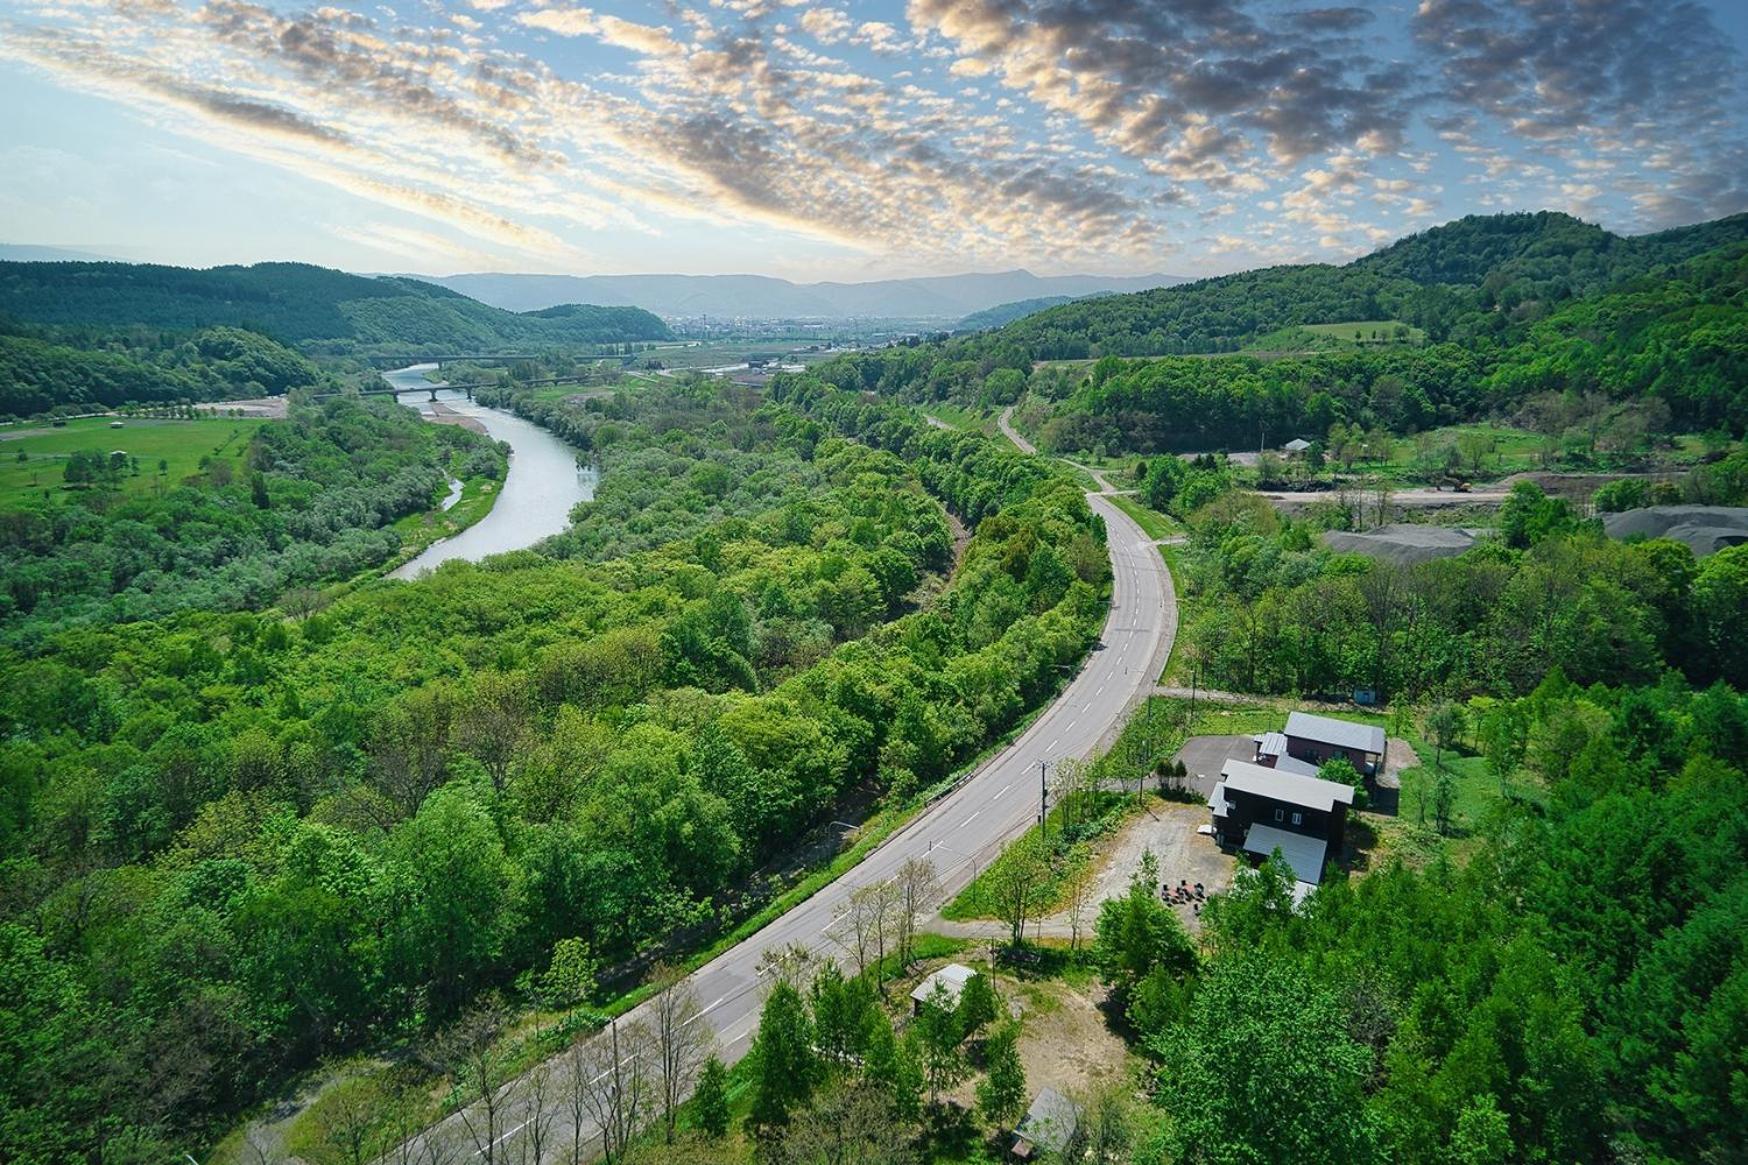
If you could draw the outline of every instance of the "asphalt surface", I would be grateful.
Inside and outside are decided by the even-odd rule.
[[[998,419],[998,424],[1001,431],[1021,452],[1031,454],[1037,452],[1035,446],[1013,428],[1011,422],[1013,407],[1011,405],[1004,408]]]
[[[1256,745],[1251,735],[1208,735],[1191,737],[1185,743],[1175,759],[1183,761],[1189,773],[1191,786],[1204,797],[1210,795],[1227,760],[1232,759],[1247,761],[1254,760]]]
[[[1068,687],[1015,742],[984,763],[954,791],[923,811],[849,873],[695,972],[691,979],[722,1060],[732,1064],[750,1049],[765,992],[757,968],[764,953],[796,944],[842,960],[845,952],[829,934],[854,890],[892,877],[903,863],[915,857],[932,861],[945,897],[957,893],[1013,838],[1038,818],[1041,761],[1087,756],[1114,740],[1129,710],[1151,692],[1167,660],[1177,625],[1177,608],[1169,574],[1153,542],[1136,523],[1102,495],[1088,493],[1088,502],[1105,520],[1113,574],[1112,602],[1099,640]],[[460,1160],[479,1160],[458,1112],[421,1136],[440,1136],[465,1147]],[[570,1115],[561,1112],[547,1140],[552,1161],[572,1142]],[[514,1116],[500,1139],[499,1160],[525,1132]],[[554,1092],[566,1093],[566,1058],[551,1060]],[[512,1095],[499,1111],[515,1112],[522,1079],[505,1086]],[[644,1007],[629,1012],[628,1020],[642,1016]],[[598,1133],[588,1128],[585,1139],[598,1140]]]

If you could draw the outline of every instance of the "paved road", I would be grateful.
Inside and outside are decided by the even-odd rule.
[[[1170,577],[1153,542],[1134,521],[1103,496],[1088,494],[1089,504],[1105,519],[1114,576],[1112,602],[1101,637],[1075,679],[1014,743],[984,763],[963,785],[919,815],[848,874],[694,973],[693,984],[724,1061],[733,1062],[746,1053],[757,1025],[764,992],[756,970],[764,953],[796,944],[841,957],[841,950],[828,933],[853,890],[889,878],[912,857],[932,860],[945,894],[960,891],[1006,842],[1036,820],[1039,796],[1039,762],[1087,755],[1113,741],[1129,709],[1151,692],[1167,660],[1177,625],[1177,609]],[[433,1131],[472,1150],[457,1113]],[[562,1114],[548,1144],[567,1147],[572,1139],[569,1116]],[[566,1061],[553,1060],[561,1094]],[[503,1139],[507,1149],[521,1133],[514,1125]]]
[[[1011,422],[1013,406],[1009,405],[1003,410],[998,419],[998,424],[1003,434],[1022,452],[1030,454],[1037,452],[1036,447],[1013,428]]]
[[[1405,488],[1392,490],[1387,499],[1389,505],[1398,508],[1450,508],[1468,506],[1498,506],[1509,496],[1509,487],[1501,485],[1474,488],[1467,492],[1426,487]],[[1335,502],[1339,495],[1333,490],[1259,490],[1252,491],[1278,506],[1306,507],[1319,502]],[[1360,484],[1348,490],[1350,505],[1369,507],[1375,502],[1373,493]]]

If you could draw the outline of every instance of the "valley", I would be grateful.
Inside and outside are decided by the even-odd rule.
[[[1748,511],[1740,410],[1725,337],[1742,327],[1740,219],[1641,240],[1581,232],[1564,218],[1505,216],[1433,230],[1346,268],[1292,268],[1056,305],[968,334],[821,345],[806,336],[611,340],[616,318],[581,309],[514,324],[461,297],[300,272],[262,293],[294,335],[189,320],[183,292],[211,277],[260,288],[264,270],[146,279],[176,292],[130,302],[110,267],[15,336],[65,372],[0,383],[26,415],[1,430],[2,983],[29,1022],[3,1037],[32,1082],[0,1144],[22,1160],[72,1160],[99,1126],[141,1150],[240,1162],[800,1161],[834,1136],[883,1161],[999,1160],[1065,1113],[1114,1160],[1186,1161],[1217,1136],[1329,1160],[1448,1160],[1465,1137],[1510,1135],[1525,1159],[1586,1159],[1627,1140],[1654,1156],[1729,1152],[1732,1103],[1683,1050],[1727,1044],[1733,962],[1708,955],[1738,908],[1747,682],[1735,650],[1748,600],[1729,515]],[[1313,1138],[1251,1107],[1280,1077],[1322,1115]],[[1373,762],[1285,753],[1306,730],[1387,742]],[[1684,1107],[1634,1088],[1646,1072],[1682,1081]],[[1648,886],[1635,856],[1646,833],[1671,872]],[[495,341],[469,348],[455,320],[496,321]],[[390,336],[382,303],[424,304]],[[1236,821],[1257,788],[1279,816]],[[391,350],[446,361],[379,370]],[[585,339],[534,335],[614,319]]]

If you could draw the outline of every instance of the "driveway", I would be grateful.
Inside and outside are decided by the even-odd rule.
[[[1157,861],[1161,887],[1201,883],[1209,895],[1230,888],[1236,866],[1233,857],[1221,851],[1213,838],[1197,831],[1211,820],[1204,804],[1166,801],[1148,796],[1145,810],[1132,818],[1117,833],[1100,842],[1089,877],[1091,883],[1079,929],[1082,944],[1091,944],[1099,903],[1126,894],[1145,853],[1151,852]],[[1006,923],[987,919],[952,921],[935,916],[922,924],[923,930],[952,937],[1006,942],[1010,934]],[[1069,939],[1075,933],[1069,912],[1065,909],[1027,923],[1027,935],[1034,939]],[[1174,908],[1192,933],[1199,929],[1199,907],[1174,904]]]
[[[1227,760],[1231,759],[1250,761],[1254,759],[1256,747],[1253,737],[1249,734],[1196,736],[1189,738],[1174,759],[1182,761],[1189,773],[1189,784],[1205,798],[1210,795]]]

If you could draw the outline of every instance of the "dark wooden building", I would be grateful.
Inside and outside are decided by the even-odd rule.
[[[1300,882],[1316,885],[1320,881],[1325,863],[1342,850],[1347,812],[1354,800],[1353,786],[1237,760],[1228,760],[1209,799],[1216,838],[1221,844],[1264,860],[1278,848]]]
[[[1362,775],[1374,775],[1382,769],[1386,756],[1386,735],[1379,727],[1294,711],[1289,716],[1283,733],[1286,755],[1317,766],[1337,757],[1346,757]]]

